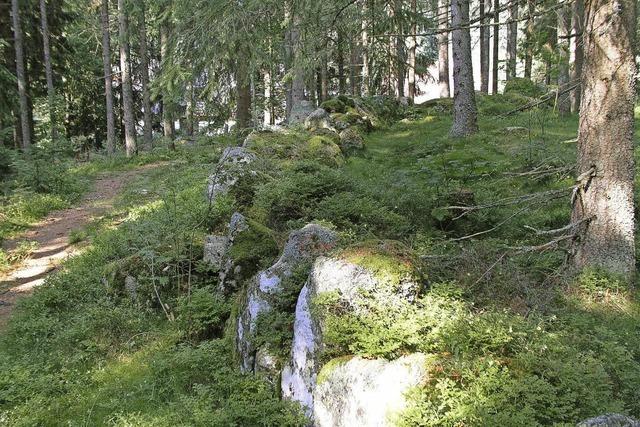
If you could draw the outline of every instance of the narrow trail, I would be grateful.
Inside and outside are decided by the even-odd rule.
[[[9,251],[13,250],[23,242],[37,242],[37,248],[28,259],[14,270],[0,276],[0,331],[4,328],[18,299],[29,295],[36,287],[41,285],[49,274],[56,270],[60,263],[69,257],[78,254],[82,249],[70,245],[70,232],[86,227],[90,222],[103,216],[112,209],[115,198],[121,191],[124,185],[134,177],[154,168],[161,166],[166,162],[161,162],[142,166],[133,170],[115,174],[102,175],[95,181],[93,190],[84,197],[78,206],[53,212],[26,232],[18,237],[4,242],[3,249]]]

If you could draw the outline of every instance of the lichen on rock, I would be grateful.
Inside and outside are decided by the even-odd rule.
[[[249,150],[243,147],[229,147],[224,150],[220,159],[214,171],[209,177],[207,191],[208,200],[213,203],[219,195],[225,194],[244,177],[248,175],[255,176],[256,172],[250,165],[256,161],[257,156]]]
[[[640,421],[625,415],[619,414],[605,414],[600,416],[588,419],[578,423],[576,427],[640,427]]]

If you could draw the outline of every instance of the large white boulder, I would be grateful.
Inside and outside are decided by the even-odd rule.
[[[236,184],[241,178],[247,175],[254,175],[257,173],[251,168],[251,164],[258,158],[255,154],[247,149],[242,147],[228,147],[223,152],[214,171],[209,177],[208,182],[207,193],[208,201],[213,202],[220,194],[226,194],[232,186]]]
[[[391,361],[380,359],[369,360],[359,357],[334,359],[324,366],[319,375],[319,380],[313,393],[314,403],[313,413],[314,427],[349,427],[353,426],[382,427],[395,425],[394,418],[407,407],[406,393],[413,387],[418,386],[427,374],[427,358],[424,354],[416,353]]]
[[[630,417],[620,414],[606,414],[585,420],[577,424],[577,427],[640,427],[640,421]]]

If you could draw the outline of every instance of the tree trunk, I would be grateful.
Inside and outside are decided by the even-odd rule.
[[[489,58],[490,46],[490,27],[488,27],[488,16],[490,16],[491,4],[491,0],[480,0],[479,6],[480,20],[480,64],[481,92],[487,94],[489,91],[489,74],[490,62]]]
[[[338,30],[337,39],[337,59],[338,77],[339,87],[338,89],[339,95],[344,95],[346,91],[346,79],[344,67],[344,49],[343,45],[344,41],[341,31]]]
[[[185,117],[186,115],[185,132],[186,136],[192,137],[194,133],[194,89],[192,81],[187,84],[186,91],[186,96]]]
[[[44,0],[40,0],[41,32],[42,30],[43,46],[45,71],[47,86],[48,103],[51,131],[51,136],[52,140],[55,140],[57,136],[56,120],[55,115],[55,91],[53,81],[52,64],[50,44],[50,35],[48,25],[46,1]]]
[[[362,91],[365,96],[370,96],[371,94],[370,88],[369,55],[368,21],[366,17],[368,10],[367,4],[368,0],[364,0],[364,5],[362,13],[361,33],[362,53]]]
[[[115,152],[116,140],[115,129],[114,110],[112,80],[111,57],[109,22],[108,0],[102,0],[100,13],[101,17],[103,70],[105,90],[106,112],[106,125],[107,129],[106,142],[107,153],[112,156]]]
[[[30,123],[29,104],[27,89],[24,54],[23,35],[20,21],[19,0],[11,0],[12,10],[12,18],[14,30],[14,42],[16,62],[16,75],[18,87],[20,114],[22,149],[26,151],[30,148],[32,141],[32,136]]]
[[[263,123],[266,127],[273,124],[272,104],[272,82],[271,71],[270,66],[265,69],[263,78],[264,84],[264,117]]]
[[[500,7],[499,0],[494,0],[493,15],[494,19],[493,32],[493,46],[492,69],[492,94],[497,94],[498,92],[499,78],[498,80],[499,70],[499,13]]]
[[[298,53],[301,51],[300,29],[301,19],[298,13],[294,13],[292,17],[292,22],[290,30],[290,39],[293,74],[293,79],[291,85],[291,106],[290,110],[300,103],[300,102],[305,100],[305,75],[301,57]]]
[[[399,98],[404,97],[405,93],[405,40],[402,35],[404,32],[401,15],[402,11],[402,0],[395,0],[393,7],[395,8],[394,15],[396,18],[395,32],[400,35],[395,37],[395,67],[396,97]]]
[[[438,0],[438,31],[438,50],[439,54],[438,65],[438,79],[440,91],[440,96],[444,98],[450,97],[449,60],[449,38],[448,34],[449,18],[449,0]]]
[[[634,113],[636,68],[634,59],[635,45],[635,0],[587,0],[584,40],[585,56],[583,67],[583,93],[580,116],[578,148],[578,173],[583,179],[573,206],[573,221],[589,221],[583,228],[584,234],[575,241],[574,264],[578,271],[587,268],[598,268],[622,275],[632,281],[635,275],[634,164]]]
[[[572,7],[572,31],[573,35],[572,39],[570,56],[571,68],[570,76],[571,84],[578,84],[577,87],[570,92],[571,113],[578,113],[581,101],[581,85],[579,83],[581,78],[583,59],[584,59],[583,42],[584,0],[574,0]]]
[[[453,111],[453,122],[450,132],[451,137],[461,137],[476,133],[478,129],[471,54],[471,42],[469,26],[469,0],[451,0],[452,37],[453,57],[454,102]]]
[[[558,18],[557,39],[558,65],[558,97],[557,101],[559,114],[564,116],[570,113],[571,109],[571,101],[568,93],[560,93],[566,89],[569,84],[569,52],[570,24],[570,11],[569,6],[564,6],[557,11]]]
[[[133,98],[133,93],[131,77],[131,69],[129,55],[129,50],[128,17],[125,8],[125,0],[118,0],[119,39],[120,63],[122,82],[122,93],[123,115],[125,134],[125,149],[127,158],[137,154],[136,137]]]
[[[517,61],[517,48],[518,18],[519,11],[518,10],[518,1],[512,1],[509,7],[509,17],[510,21],[507,27],[507,64],[506,81],[510,80],[516,77]]]
[[[140,53],[141,79],[143,100],[143,115],[144,143],[146,150],[152,150],[152,116],[149,86],[149,60],[147,42],[146,19],[145,14],[144,3],[141,2],[142,11],[141,9],[140,36]]]
[[[323,101],[329,99],[329,87],[328,72],[327,57],[323,56],[320,73],[320,100]]]
[[[236,70],[236,92],[237,90],[236,114],[237,130],[243,130],[251,127],[251,89],[250,78],[248,68],[248,52],[239,52]]]
[[[533,40],[535,28],[534,29],[535,0],[527,0],[528,9],[527,24],[526,29],[525,54],[525,58],[524,77],[531,80],[532,74],[533,50]]]
[[[164,135],[169,141],[169,147],[173,150],[175,149],[174,138],[175,130],[173,112],[174,114],[174,107],[169,95],[165,89],[162,95],[162,113],[163,131]],[[159,27],[160,39],[160,45],[161,61],[164,67],[168,59],[169,39],[169,35],[168,33],[169,29],[167,23],[161,23]]]
[[[416,90],[416,76],[415,72],[416,62],[417,34],[417,0],[411,0],[411,11],[412,15],[411,22],[411,34],[409,38],[408,61],[408,96],[411,103],[413,104],[415,100]]]

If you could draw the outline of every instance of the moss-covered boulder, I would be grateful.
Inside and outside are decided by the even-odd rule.
[[[291,158],[294,154],[297,148],[305,142],[304,138],[299,132],[292,130],[284,130],[282,131],[254,131],[244,140],[243,147],[252,151],[262,158],[271,159],[284,159]]]
[[[280,257],[276,263],[267,269],[256,274],[247,284],[237,324],[236,337],[236,345],[241,362],[242,369],[247,372],[253,372],[257,370],[269,370],[268,366],[257,366],[257,362],[272,359],[265,356],[263,348],[260,359],[256,359],[258,349],[254,344],[256,325],[259,316],[264,315],[272,309],[272,300],[278,296],[283,290],[283,281],[294,274],[300,267],[312,262],[316,257],[333,249],[337,245],[338,237],[336,233],[326,228],[316,224],[309,224],[304,227],[291,233]],[[302,282],[298,285],[302,288]]]
[[[315,160],[327,166],[335,167],[341,166],[344,162],[344,158],[340,148],[330,137],[318,135],[315,135],[310,138],[307,143],[301,146],[300,152],[300,158]]]
[[[235,186],[241,182],[245,182],[250,179],[258,175],[254,165],[257,158],[255,153],[243,147],[229,147],[224,150],[220,159],[213,172],[209,177],[207,191],[207,198],[212,203],[220,196],[227,193]]]
[[[297,401],[307,408],[307,415],[313,415],[314,407],[313,393],[316,387],[317,377],[321,367],[323,355],[331,353],[327,340],[330,335],[343,332],[341,317],[346,316],[351,327],[356,327],[352,320],[368,315],[368,308],[373,305],[388,307],[416,299],[421,288],[422,280],[418,264],[411,252],[399,243],[374,241],[341,250],[329,257],[320,257],[315,262],[307,282],[300,293],[296,307],[293,342],[290,364],[283,369],[281,386],[284,398]]]
[[[318,108],[308,116],[305,120],[305,129],[312,131],[319,129],[327,129],[334,130],[334,124],[332,119],[328,112],[322,108]]]
[[[340,147],[344,154],[348,154],[360,150],[364,148],[364,140],[361,134],[356,128],[350,127],[340,132],[339,137],[340,143]]]

